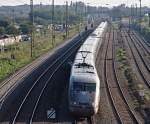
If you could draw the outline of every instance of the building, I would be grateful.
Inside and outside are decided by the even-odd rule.
[[[6,46],[14,44],[20,42],[22,40],[21,35],[14,37],[7,35],[2,35],[4,36],[0,36],[0,46]]]

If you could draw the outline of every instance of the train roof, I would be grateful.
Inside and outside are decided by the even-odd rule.
[[[72,82],[76,82],[85,83],[85,82],[90,83],[96,83],[98,80],[97,75],[89,75],[91,76],[87,75],[89,76],[85,75],[73,75],[71,78]]]
[[[106,22],[102,22],[98,27],[86,40],[83,44],[78,51],[76,55],[72,69],[72,72],[71,72],[73,76],[77,75],[77,76],[81,75],[79,76],[91,75],[90,77],[94,76],[94,78],[97,74],[96,75],[95,62],[95,54],[97,50],[97,48],[102,38],[103,33],[105,29],[106,24],[107,24]]]

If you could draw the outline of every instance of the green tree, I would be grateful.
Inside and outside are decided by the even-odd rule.
[[[22,24],[20,26],[20,31],[24,34],[29,34],[31,32],[31,28],[32,26],[30,24],[26,23]]]
[[[9,26],[9,22],[4,20],[0,20],[0,27],[5,27],[5,28]]]
[[[14,35],[12,36],[17,37],[15,36],[19,34],[19,30],[15,27],[13,25],[9,25],[6,29],[6,33],[10,35]]]
[[[4,27],[0,27],[0,35],[2,35],[6,32],[5,31]]]

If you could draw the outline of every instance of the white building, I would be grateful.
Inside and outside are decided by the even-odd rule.
[[[14,44],[20,42],[22,40],[21,35],[17,36],[15,37],[17,38],[11,37],[7,37],[9,36],[2,38],[0,38],[0,46],[6,46]]]

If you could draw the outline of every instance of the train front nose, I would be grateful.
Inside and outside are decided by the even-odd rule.
[[[74,94],[70,103],[70,105],[69,109],[71,113],[76,115],[83,116],[90,116],[95,114],[95,109],[94,105],[95,106],[94,98],[93,94],[92,97],[89,93],[81,92],[83,93],[79,92],[81,93],[76,93]]]
[[[69,109],[71,114],[74,115],[82,117],[85,117],[94,115],[95,113],[94,107],[90,106],[80,105],[76,106],[70,106],[70,108]]]

